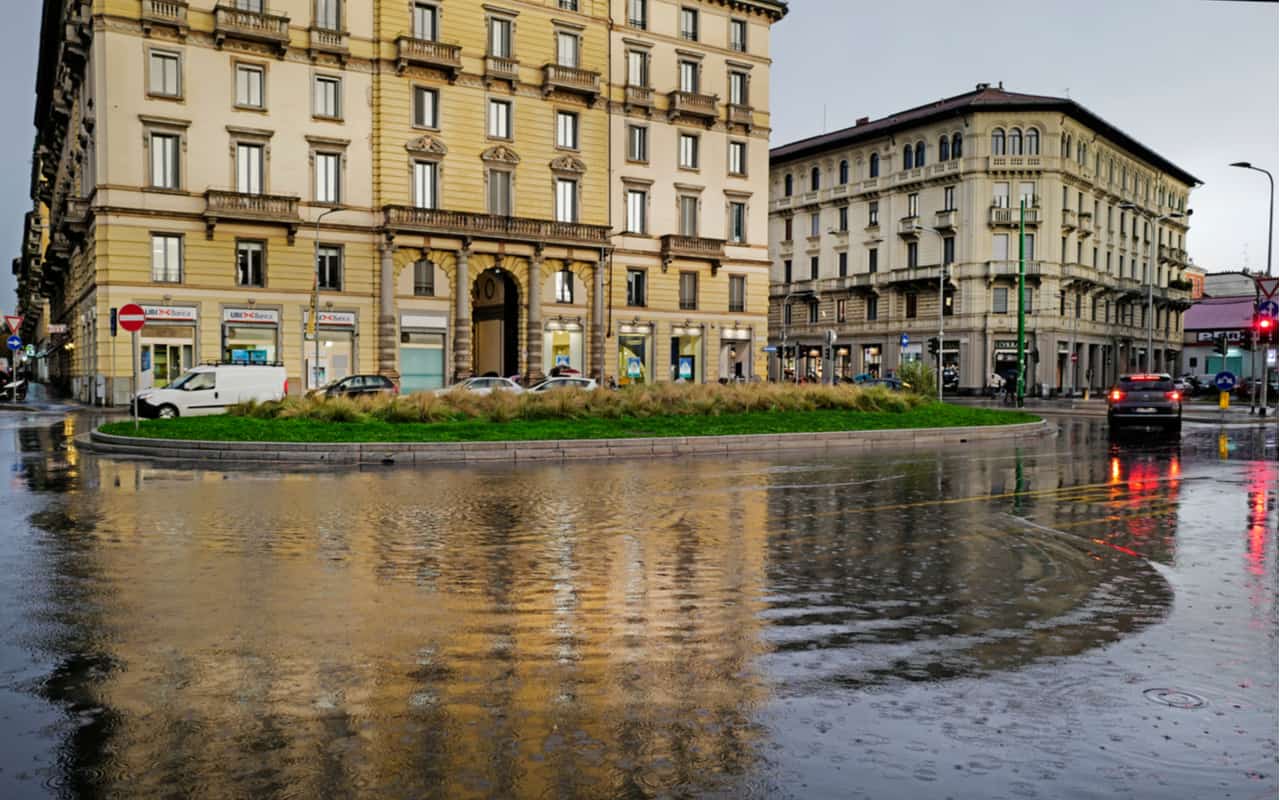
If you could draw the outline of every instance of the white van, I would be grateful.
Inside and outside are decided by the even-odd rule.
[[[171,418],[181,416],[211,415],[225,413],[230,405],[247,401],[263,402],[283,399],[287,389],[287,378],[284,366],[252,365],[204,365],[193,368],[167,387],[139,392],[136,399],[139,416],[150,418]]]

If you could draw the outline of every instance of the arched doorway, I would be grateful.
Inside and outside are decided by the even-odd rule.
[[[508,272],[496,267],[487,270],[477,277],[473,290],[473,312],[472,357],[474,374],[478,376],[493,375],[508,377],[519,373],[519,301],[517,284]]]

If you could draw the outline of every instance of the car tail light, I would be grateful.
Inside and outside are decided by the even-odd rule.
[[[1181,392],[1174,390],[1176,391],[1170,391],[1165,393],[1166,398],[1174,402],[1180,402],[1181,398]]]
[[[1109,400],[1113,402],[1118,402],[1124,400],[1125,394],[1122,390],[1114,389],[1109,394]]]

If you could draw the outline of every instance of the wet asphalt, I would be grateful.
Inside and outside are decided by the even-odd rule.
[[[1144,432],[1113,439],[1098,418],[1054,416],[1059,433],[1038,443],[888,453],[433,469],[393,468],[334,473],[182,470],[79,453],[72,440],[94,422],[86,413],[0,415],[0,510],[0,797],[985,798],[1275,798],[1277,790],[1277,428],[1187,424],[1179,438]]]

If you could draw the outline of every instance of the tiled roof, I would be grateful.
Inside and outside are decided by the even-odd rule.
[[[1185,330],[1225,330],[1249,328],[1253,322],[1254,299],[1251,295],[1243,297],[1205,298],[1198,301],[1185,312],[1183,323]]]
[[[1189,185],[1201,183],[1195,177],[1069,98],[1017,93],[980,83],[978,89],[837,131],[796,141],[773,148],[770,152],[771,163],[776,164],[798,159],[839,147],[881,137],[897,131],[969,112],[1013,109],[1062,111],[1088,125],[1116,144],[1136,154]]]

